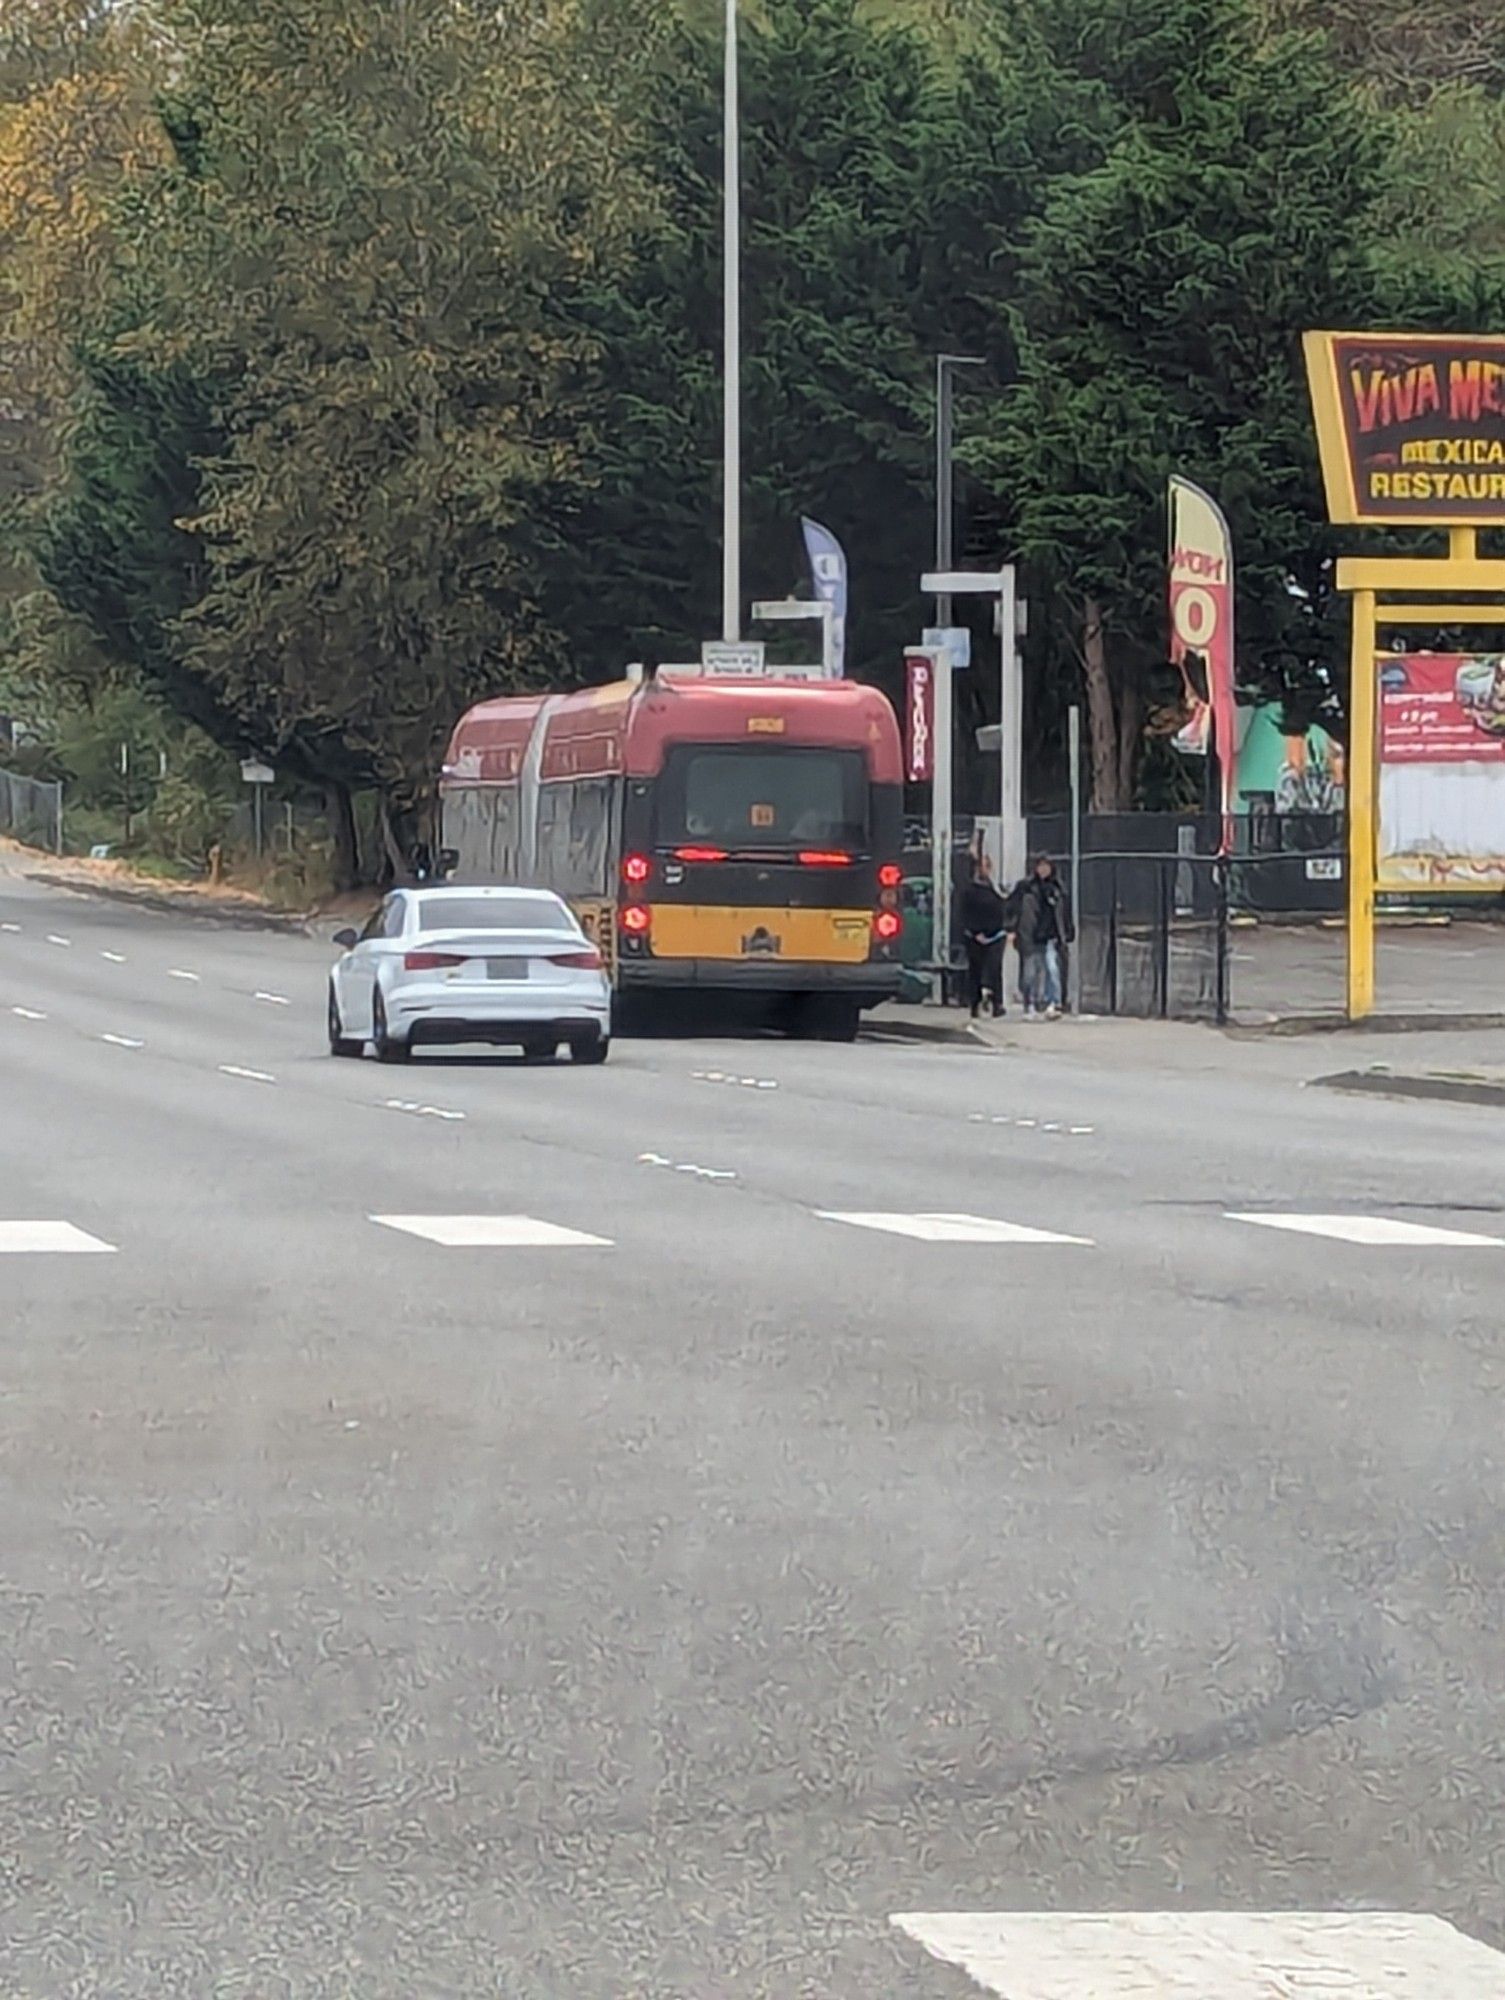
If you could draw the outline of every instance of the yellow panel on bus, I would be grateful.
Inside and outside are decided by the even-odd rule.
[[[870,957],[872,912],[864,910],[749,908],[658,903],[653,906],[651,940],[655,958],[685,958],[777,964],[784,962],[862,964]]]

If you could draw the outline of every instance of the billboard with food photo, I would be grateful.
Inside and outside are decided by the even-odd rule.
[[[1379,886],[1386,889],[1499,891],[1505,887],[1505,655],[1382,654],[1377,661],[1380,702]]]

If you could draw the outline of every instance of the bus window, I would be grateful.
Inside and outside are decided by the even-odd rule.
[[[796,747],[765,748],[712,745],[682,745],[670,750],[657,792],[656,839],[658,846],[703,842],[731,849],[778,846],[864,851],[868,841],[867,774],[861,751]]]

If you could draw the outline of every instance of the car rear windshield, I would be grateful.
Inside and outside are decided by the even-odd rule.
[[[744,748],[740,746],[682,746],[670,752],[660,784],[657,817],[657,840],[660,845],[702,842],[731,849],[776,847],[863,850],[868,836],[867,787],[864,758],[860,751],[811,748]]]
[[[560,904],[548,899],[500,895],[484,897],[427,897],[420,900],[419,929],[423,932],[439,931],[538,930],[572,932],[577,928],[570,913]]]

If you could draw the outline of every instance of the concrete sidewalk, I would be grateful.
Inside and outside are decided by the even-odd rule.
[[[1485,920],[1445,922],[1396,920],[1379,926],[1376,983],[1377,1020],[1434,1016],[1493,1017],[1505,1026],[1505,925]],[[1347,939],[1344,925],[1235,925],[1230,940],[1229,1010],[1234,1021],[1253,1025],[1289,1020],[1311,1022],[1342,1015],[1345,1005]]]

